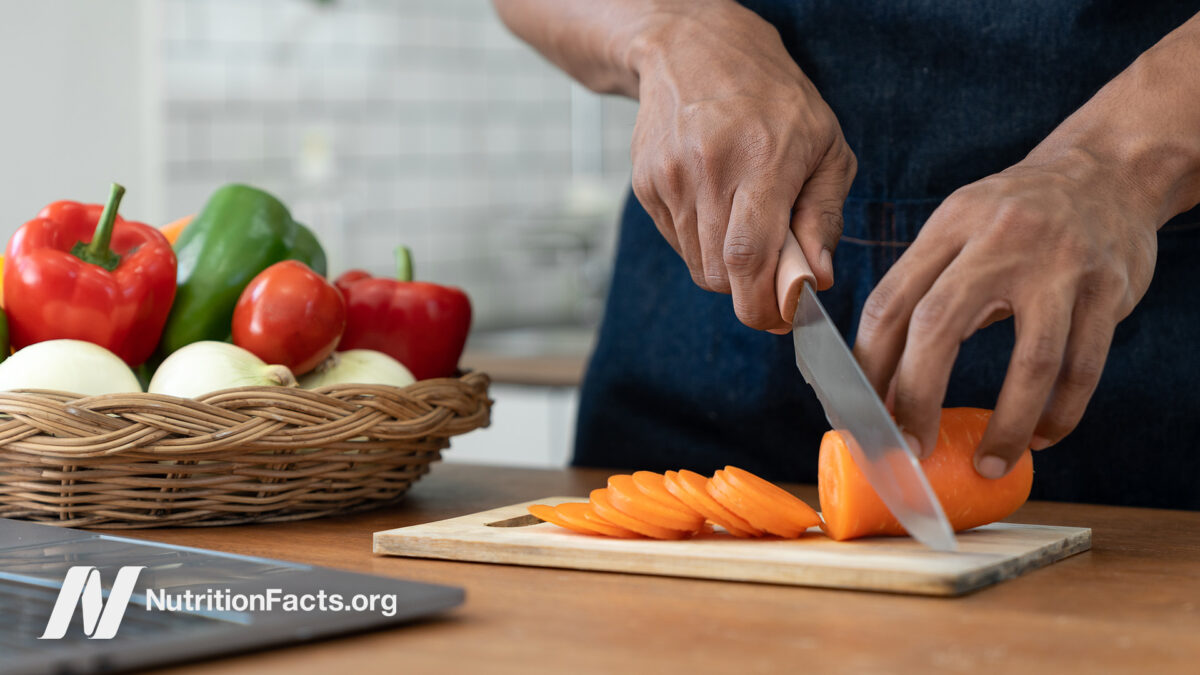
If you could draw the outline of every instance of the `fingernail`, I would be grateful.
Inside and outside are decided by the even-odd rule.
[[[908,432],[902,431],[902,436],[909,447],[919,459],[925,456],[920,443],[916,437]]]
[[[1030,450],[1039,451],[1049,447],[1054,444],[1047,439],[1038,435],[1034,435],[1030,442]]]
[[[820,254],[820,264],[823,269],[828,275],[832,283],[834,273],[832,263],[832,255],[828,248],[823,248]]]
[[[993,479],[999,479],[1007,472],[1007,462],[1003,459],[994,455],[986,455],[978,460],[977,465],[977,470],[979,474],[986,478]]]

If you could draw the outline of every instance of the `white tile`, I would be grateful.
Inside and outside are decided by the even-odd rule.
[[[211,128],[212,158],[217,161],[240,161],[261,160],[264,155],[264,135],[263,124],[256,120],[229,119],[214,121]]]

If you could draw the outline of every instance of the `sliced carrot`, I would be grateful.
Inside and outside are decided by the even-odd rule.
[[[541,504],[533,504],[528,507],[528,511],[533,515],[539,519],[578,533],[587,534],[598,534],[597,529],[577,525],[565,518],[552,506]]]
[[[666,528],[639,520],[624,513],[613,506],[607,489],[602,488],[594,490],[590,493],[590,501],[595,515],[611,523],[645,536],[657,539],[682,539],[688,536],[688,532]]]
[[[921,463],[930,484],[939,499],[951,525],[957,532],[999,520],[1011,514],[1027,500],[1031,488],[1033,471],[1031,455],[1027,449],[1010,473],[994,481],[980,476],[974,468],[973,457],[989,420],[992,411],[972,408],[951,408],[942,410],[939,436],[933,452]],[[828,431],[822,439],[818,463],[818,489],[825,531],[833,539],[842,540],[875,535],[902,535],[906,532],[868,483],[855,463],[841,435],[835,431]]]
[[[660,527],[687,532],[697,532],[703,524],[704,518],[698,514],[690,515],[678,510],[666,507],[645,495],[637,486],[630,475],[618,474],[609,477],[607,484],[609,499],[614,507],[629,516]]]
[[[707,491],[708,478],[696,473],[685,469],[678,472],[669,471],[664,474],[666,488],[675,496],[698,512],[702,513],[708,520],[723,528],[731,534],[738,537],[753,537],[760,536],[764,533],[724,507],[710,496]]]
[[[610,523],[594,516],[592,506],[588,503],[569,502],[557,505],[555,509],[558,515],[565,521],[584,528],[591,528],[598,534],[620,538],[635,538],[639,536],[637,533]]]
[[[796,538],[806,529],[799,527],[780,515],[771,507],[758,504],[746,495],[730,486],[724,476],[723,471],[717,471],[709,481],[707,487],[709,495],[728,509],[759,529],[784,538]]]
[[[679,512],[690,518],[704,520],[704,514],[699,512],[677,497],[668,490],[665,483],[665,475],[649,471],[637,471],[632,474],[633,483],[649,498],[666,507]]]
[[[796,526],[804,529],[820,525],[821,519],[818,512],[802,500],[780,487],[752,473],[733,466],[725,466],[724,477],[730,486],[757,502],[762,506],[774,509],[780,515]]]

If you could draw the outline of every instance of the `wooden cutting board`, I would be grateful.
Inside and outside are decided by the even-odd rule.
[[[1014,577],[1091,548],[1091,529],[1085,528],[996,523],[958,534],[959,552],[937,553],[906,537],[884,537],[842,542],[832,541],[815,530],[796,540],[735,538],[720,531],[683,541],[608,538],[573,533],[529,515],[526,507],[532,503],[555,504],[568,501],[588,501],[579,497],[550,497],[450,519],[374,533],[373,549],[376,554],[535,566],[934,595],[960,595]]]

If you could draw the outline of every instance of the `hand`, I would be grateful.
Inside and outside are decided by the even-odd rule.
[[[844,140],[835,116],[787,52],[774,28],[750,11],[724,0],[704,3],[690,2],[686,12],[671,15],[645,35],[638,65],[640,106],[632,144],[633,191],[667,241],[683,257],[697,286],[732,295],[736,316],[749,327],[787,332],[790,317],[781,316],[775,293],[775,270],[785,236],[795,234],[822,290],[833,284],[832,256],[842,229],[842,206],[856,171],[856,159]]]
[[[1015,317],[1016,342],[995,410],[976,454],[976,469],[987,478],[1005,475],[1027,446],[1039,451],[1061,440],[1077,425],[1099,381],[1116,324],[1130,313],[1149,285],[1155,264],[1159,207],[1110,174],[1091,154],[1074,149],[1027,161],[956,191],[932,215],[911,247],[887,273],[865,303],[854,351],[874,387],[888,398],[897,421],[920,456],[929,453],[937,439],[940,411],[959,344],[981,327],[1010,315]]]

